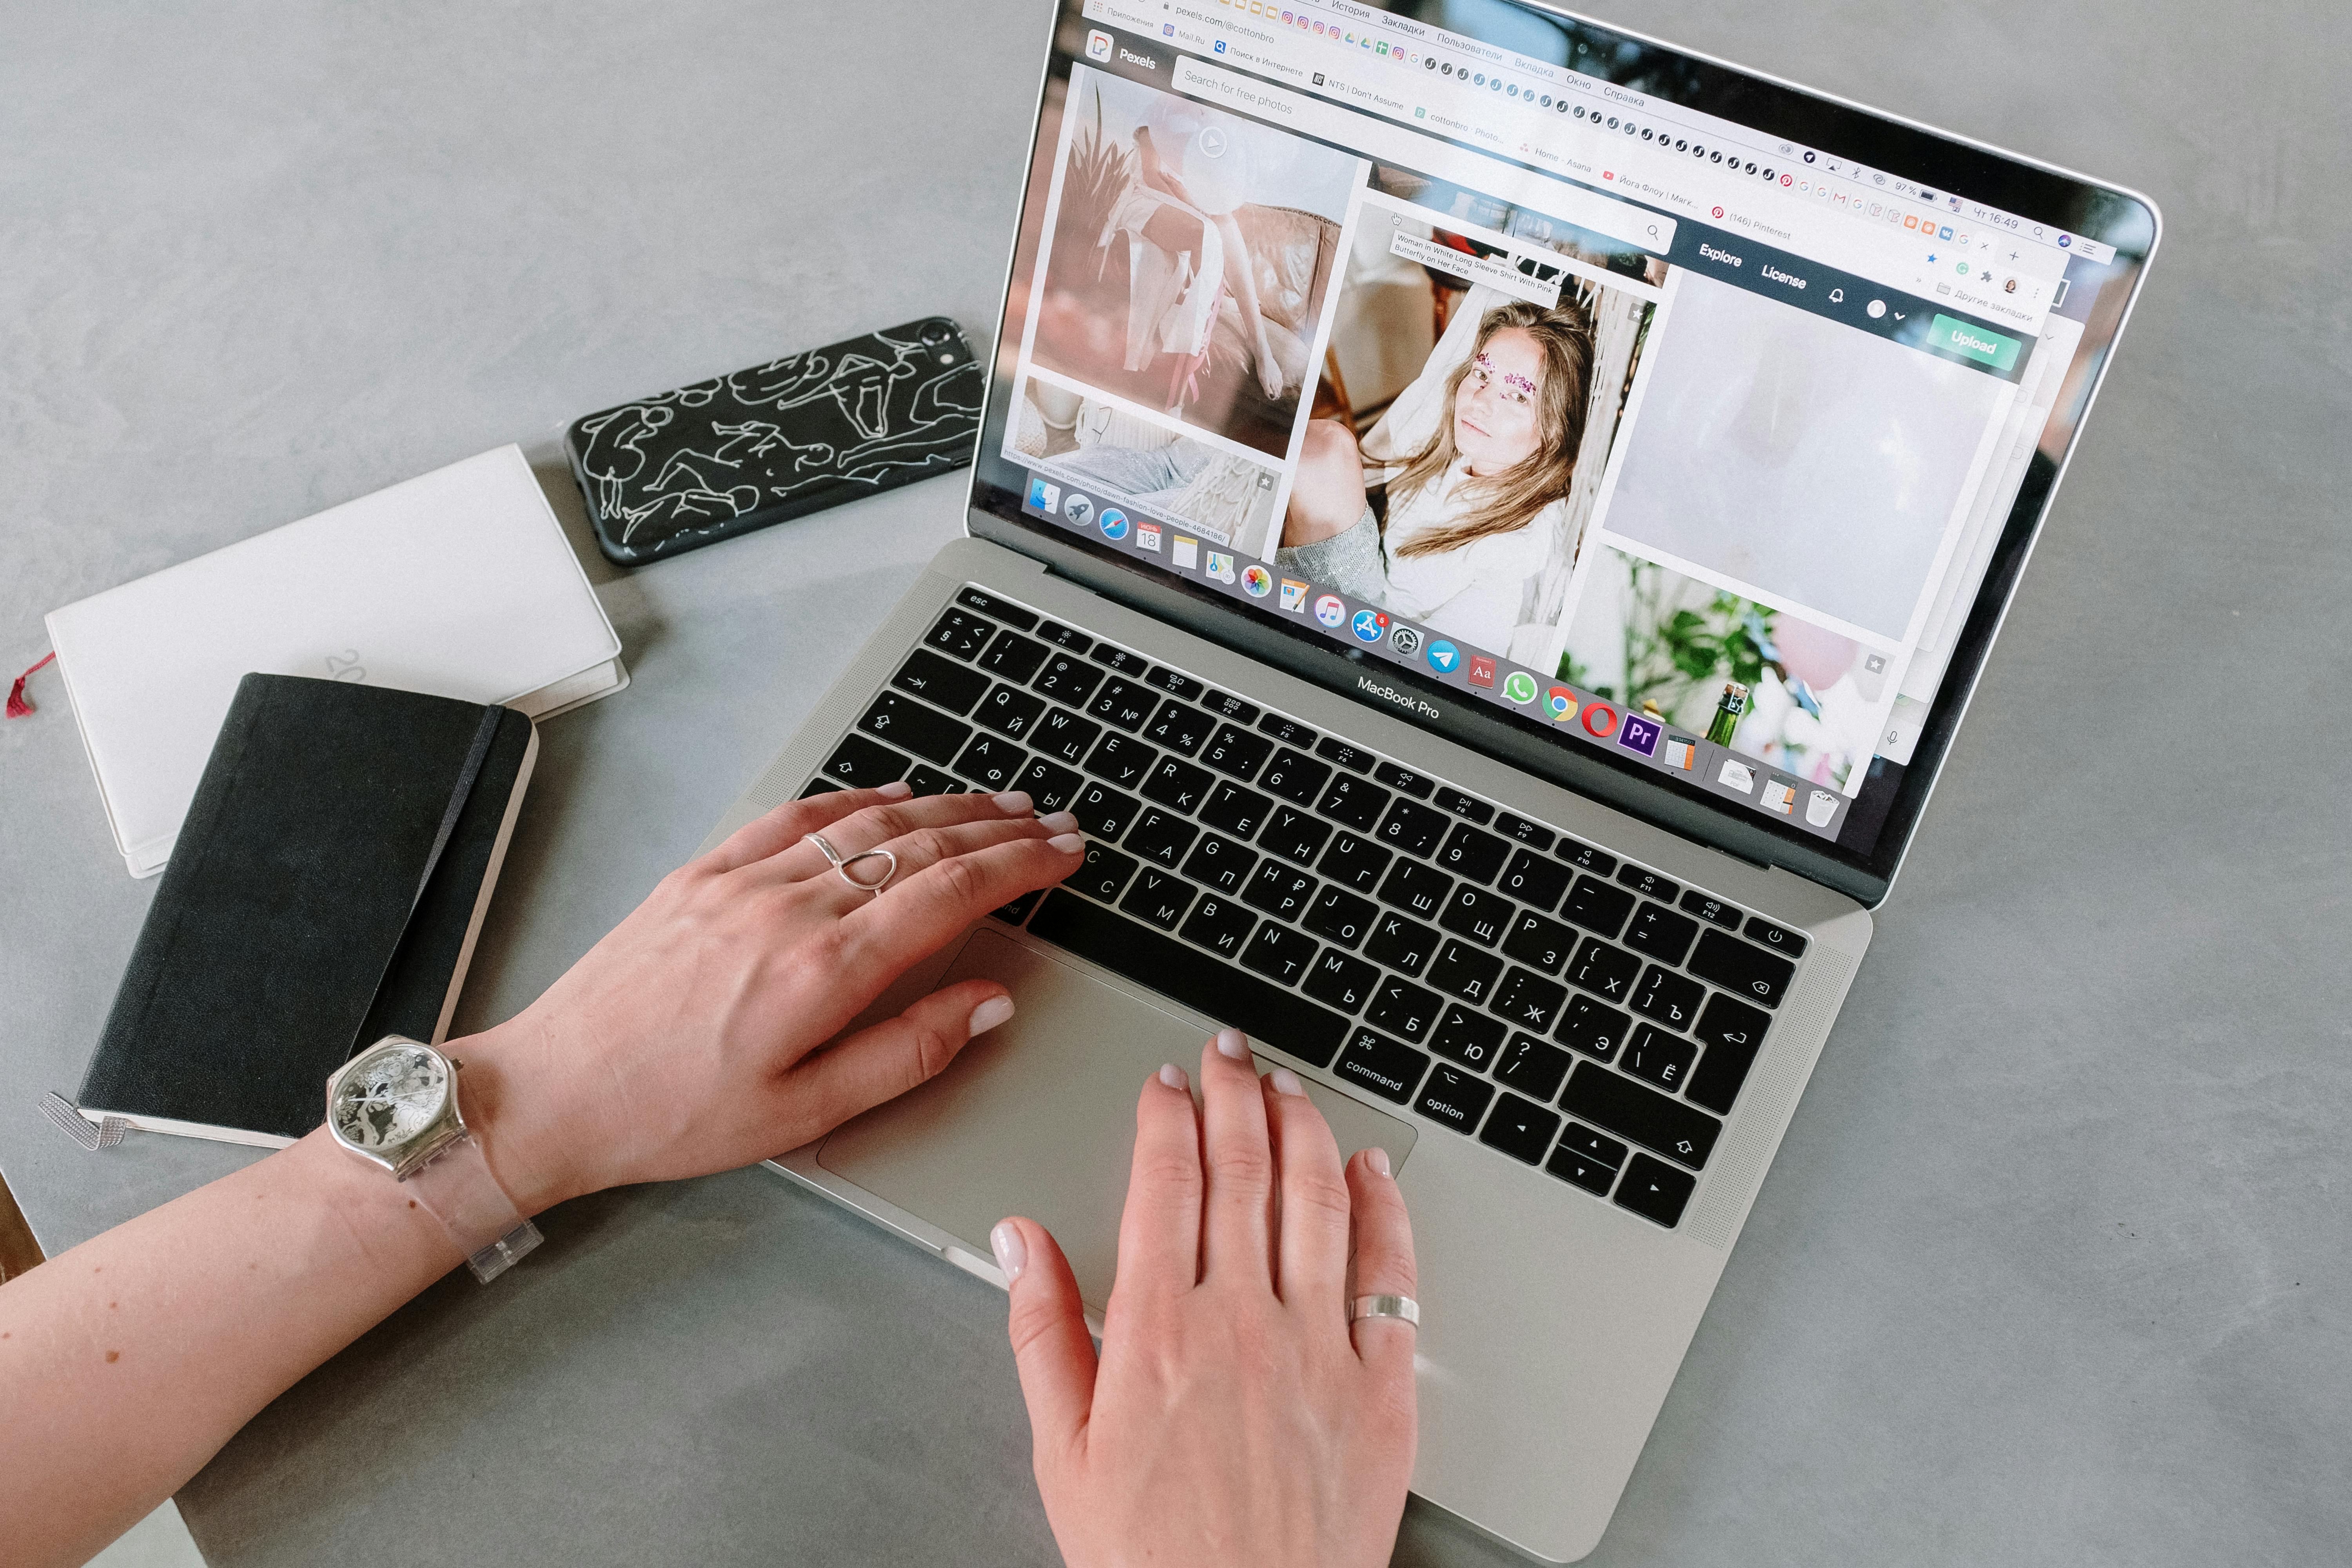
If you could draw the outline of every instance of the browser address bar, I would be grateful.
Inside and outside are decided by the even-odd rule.
[[[1185,57],[1178,57],[1172,80],[1178,89],[1308,135],[1491,195],[1506,202],[1663,256],[1670,250],[1677,226],[1674,218],[1622,203],[1520,167],[1493,160],[1376,118],[1274,87]]]

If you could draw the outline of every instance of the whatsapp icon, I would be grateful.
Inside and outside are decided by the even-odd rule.
[[[1512,672],[1505,680],[1502,690],[1507,699],[1515,704],[1525,705],[1533,701],[1538,694],[1538,686],[1533,677],[1524,670]]]

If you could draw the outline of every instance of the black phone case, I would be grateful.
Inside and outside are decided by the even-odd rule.
[[[981,422],[985,372],[952,319],[929,317],[695,384],[580,418],[566,431],[565,448],[601,549],[609,559],[628,566],[656,560],[970,464]]]

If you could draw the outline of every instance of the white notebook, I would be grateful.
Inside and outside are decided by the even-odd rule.
[[[537,720],[612,693],[628,684],[619,640],[520,447],[509,445],[286,525],[49,613],[47,626],[118,847],[134,878],[163,868],[242,675],[253,671],[339,679],[516,708]]]

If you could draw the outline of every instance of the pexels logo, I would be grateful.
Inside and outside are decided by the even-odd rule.
[[[1435,706],[1393,688],[1379,684],[1360,676],[1359,679],[1360,689],[1392,703],[1413,710],[1425,718],[1435,719],[1442,717],[1442,710]]]
[[[1109,59],[1113,47],[1113,40],[1108,33],[1099,30],[1094,30],[1089,33],[1087,45],[1087,58],[1099,62]]]
[[[1150,70],[1158,70],[1157,58],[1138,54],[1121,45],[1117,51],[1120,60]]]

